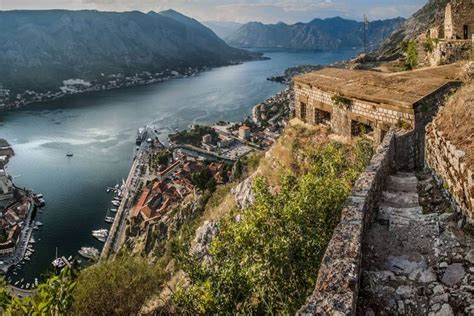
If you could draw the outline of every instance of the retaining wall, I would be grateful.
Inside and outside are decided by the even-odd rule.
[[[426,165],[432,169],[443,182],[453,202],[455,202],[455,208],[459,211],[466,217],[467,221],[470,225],[474,225],[474,170],[468,168],[465,161],[465,152],[461,150],[451,143],[437,127],[437,121],[436,119],[426,127],[426,138],[425,153]]]
[[[356,313],[361,270],[362,240],[365,230],[373,219],[375,205],[384,186],[386,179],[391,172],[395,156],[395,144],[396,132],[392,128],[387,134],[377,150],[369,165],[356,182],[350,196],[347,200],[346,205],[341,214],[341,220],[335,229],[320,266],[317,282],[314,292],[307,300],[304,306],[298,311],[297,315],[352,315]]]

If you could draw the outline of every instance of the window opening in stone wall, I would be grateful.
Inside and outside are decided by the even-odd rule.
[[[373,128],[371,125],[362,123],[357,121],[352,120],[351,123],[351,135],[354,137],[363,135],[372,136],[373,136],[374,129]]]
[[[315,108],[314,111],[315,123],[318,124],[329,124],[331,120],[331,116],[330,112],[328,112]]]

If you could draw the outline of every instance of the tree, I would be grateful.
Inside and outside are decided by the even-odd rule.
[[[75,268],[65,267],[59,275],[52,275],[43,283],[39,285],[38,290],[33,296],[21,298],[15,296],[10,293],[5,282],[1,280],[0,291],[0,310],[3,314],[10,315],[47,315],[56,316],[69,314],[73,301],[73,292],[76,285],[76,273]]]
[[[418,54],[417,49],[416,42],[413,40],[410,40],[402,42],[402,49],[405,54],[405,59],[406,57],[405,63],[405,67],[409,70],[414,69],[417,65]]]
[[[214,179],[210,170],[206,167],[202,169],[191,174],[191,180],[194,185],[199,189],[202,191],[208,190],[212,191],[215,189],[216,183]]]

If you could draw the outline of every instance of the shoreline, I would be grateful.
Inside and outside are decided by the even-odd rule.
[[[30,100],[20,99],[2,103],[0,98],[0,112],[5,111],[12,111],[36,104],[40,104],[58,100],[63,98],[91,93],[124,89],[152,85],[167,82],[173,80],[198,76],[199,74],[219,68],[235,66],[250,62],[269,60],[272,59],[263,55],[244,61],[229,62],[228,64],[217,66],[203,66],[192,68],[192,67],[176,70],[166,70],[159,73],[152,74],[146,71],[135,75],[125,77],[125,80],[118,85],[114,84],[110,84],[111,80],[106,84],[98,82],[89,82],[82,79],[72,79],[64,80],[63,83],[70,81],[75,81],[70,85],[65,85],[57,88],[56,92],[38,92],[27,90],[16,95],[27,94],[39,99]],[[124,74],[112,74],[108,78],[124,78]],[[143,78],[143,76],[148,76],[148,78]],[[83,88],[79,88],[82,84]],[[88,83],[92,86],[87,86]],[[4,91],[11,91],[6,89]]]

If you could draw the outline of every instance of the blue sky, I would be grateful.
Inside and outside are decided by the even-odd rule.
[[[93,9],[113,11],[124,11],[135,10],[148,11],[153,10],[158,11],[171,8],[203,21],[209,20],[242,22],[259,21],[266,23],[275,23],[281,21],[288,23],[305,22],[317,17],[321,18],[337,16],[360,20],[365,13],[371,20],[388,18],[400,16],[407,17],[423,6],[426,0],[300,0],[0,0],[0,10],[25,9],[49,9],[53,8],[76,9]]]

